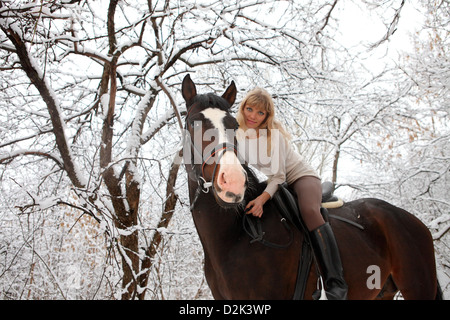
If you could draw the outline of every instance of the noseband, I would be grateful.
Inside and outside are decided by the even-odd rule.
[[[214,186],[214,180],[220,160],[224,154],[228,151],[233,151],[237,156],[237,150],[236,145],[228,142],[222,143],[215,146],[209,155],[205,157],[203,157],[202,153],[194,144],[191,139],[187,138],[188,141],[192,150],[199,155],[200,155],[203,160],[201,167],[201,171],[199,175],[188,174],[189,178],[197,182],[198,186],[196,190],[194,198],[190,207],[192,211],[196,203],[201,192],[208,193],[211,189],[216,200],[220,206],[230,208],[228,207],[236,208],[240,203],[229,203],[224,201],[217,195],[217,191]],[[211,181],[207,182],[204,176],[204,168],[207,163],[210,159],[217,155],[217,159],[212,174]]]
[[[202,187],[207,189],[203,192],[208,192],[207,188],[211,187],[214,188],[213,183],[214,178],[215,176],[216,170],[221,158],[224,154],[224,153],[228,151],[233,151],[237,156],[237,149],[235,145],[227,142],[226,142],[216,146],[211,152],[209,156],[203,161],[202,166],[201,174],[198,179],[202,179],[204,182]],[[218,153],[218,157],[215,165],[213,171],[211,182],[207,182],[204,178],[204,167],[205,165],[209,160],[210,159],[216,155]],[[192,141],[191,140],[191,144],[196,150],[196,152],[199,152],[196,148],[192,143]]]

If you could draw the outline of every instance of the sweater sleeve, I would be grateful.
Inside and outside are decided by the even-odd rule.
[[[279,131],[273,129],[271,140],[271,161],[270,170],[273,174],[268,176],[268,182],[267,186],[264,191],[265,191],[270,195],[271,199],[275,193],[278,189],[278,185],[284,183],[286,180],[286,166],[287,142]]]

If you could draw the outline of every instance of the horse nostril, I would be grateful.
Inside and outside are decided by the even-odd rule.
[[[225,173],[222,173],[220,176],[220,181],[219,179],[220,184],[224,185],[228,183],[227,182],[225,178]]]

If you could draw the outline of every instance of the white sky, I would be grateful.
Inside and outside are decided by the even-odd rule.
[[[360,7],[352,2],[346,1],[344,7],[337,8],[338,12],[339,25],[339,29],[342,35],[342,43],[348,47],[356,49],[362,45],[370,45],[382,39],[386,32],[386,27],[380,19],[377,13],[370,13],[364,5]],[[411,40],[411,34],[420,29],[423,22],[423,15],[414,8],[410,1],[407,1],[404,6],[401,12],[397,30],[391,37],[388,44],[389,48],[389,56],[395,57],[398,51],[409,51],[413,49],[413,44]],[[395,9],[391,9],[383,15],[387,22],[391,20]],[[384,46],[384,51],[387,49]]]
[[[414,8],[410,1],[407,1],[402,9],[396,32],[390,37],[389,41],[382,44],[375,51],[369,51],[369,47],[382,39],[386,33],[386,28],[378,13],[368,11],[365,3],[359,6],[352,1],[345,1],[341,7],[336,7],[335,17],[338,21],[338,29],[341,35],[336,41],[352,51],[353,54],[358,54],[365,57],[365,67],[375,73],[382,71],[389,64],[393,61],[398,63],[400,56],[415,49],[411,36],[415,32],[421,29],[424,20],[424,16]],[[356,171],[365,170],[358,161],[354,160],[345,153],[341,153],[341,157],[339,161],[339,167],[338,180],[344,182],[352,180],[352,172],[357,176]],[[383,15],[384,23],[391,22],[395,9],[391,9]],[[340,188],[337,194],[346,198],[349,191],[345,188]],[[325,175],[323,181],[331,178]]]

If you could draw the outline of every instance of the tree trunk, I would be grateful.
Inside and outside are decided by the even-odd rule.
[[[161,233],[157,231],[160,228],[167,228],[173,216],[178,197],[175,192],[174,189],[176,182],[178,172],[180,165],[180,161],[178,161],[182,156],[182,149],[172,163],[169,173],[166,190],[166,200],[163,212],[152,239],[148,247],[145,251],[145,257],[142,262],[141,270],[143,271],[139,277],[139,286],[143,289],[138,296],[142,301],[145,297],[149,274],[151,270],[153,260],[157,252],[162,239]]]
[[[336,185],[337,179],[338,163],[340,155],[340,147],[339,144],[336,148],[334,155],[332,171],[332,182],[335,186]]]

